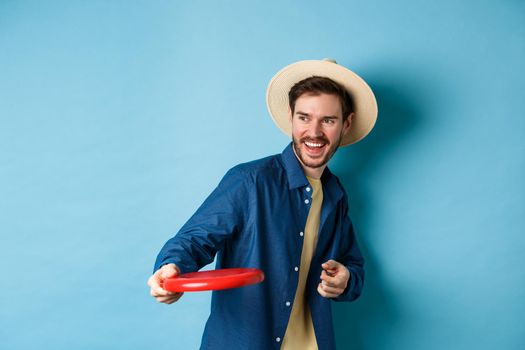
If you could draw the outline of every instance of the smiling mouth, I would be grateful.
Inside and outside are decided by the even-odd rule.
[[[304,142],[308,147],[313,148],[320,148],[324,146],[326,144],[322,143],[312,142],[305,141],[307,142]]]
[[[306,149],[309,153],[313,154],[317,154],[321,153],[324,148],[327,144],[326,142],[322,141],[303,141],[303,143],[306,147]]]

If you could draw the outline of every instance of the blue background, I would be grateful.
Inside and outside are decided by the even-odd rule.
[[[268,117],[264,98],[267,81],[282,67],[297,60],[333,57],[365,78],[376,93],[380,112],[377,126],[366,140],[339,151],[330,165],[348,190],[352,215],[367,262],[367,281],[362,299],[350,304],[334,304],[337,342],[340,349],[525,349],[523,318],[525,311],[525,184],[525,88],[525,2],[519,0],[467,1],[368,0],[352,1],[1,1],[0,6],[0,271],[0,339],[2,349],[197,349],[209,308],[209,293],[187,293],[179,303],[169,306],[156,304],[145,285],[160,246],[183,224],[232,165],[282,151],[288,141]]]

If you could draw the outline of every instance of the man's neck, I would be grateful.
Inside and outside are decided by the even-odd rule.
[[[325,164],[324,166],[317,168],[311,168],[306,166],[300,162],[304,172],[306,176],[307,176],[314,179],[320,179],[326,166]]]
[[[302,168],[305,175],[311,178],[316,179],[320,179],[327,165],[326,164],[320,167],[314,168],[309,167],[305,165],[297,155],[296,151],[292,144],[292,148],[295,156],[299,162]]]

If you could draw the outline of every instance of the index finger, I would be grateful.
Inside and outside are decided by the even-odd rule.
[[[163,279],[161,275],[161,270],[159,270],[153,274],[148,280],[148,285],[149,285],[151,289],[150,294],[153,296],[169,296],[175,294],[162,288],[162,283]]]
[[[321,280],[326,282],[328,285],[333,287],[337,285],[337,279],[335,276],[331,276],[324,270],[323,270],[320,277]]]
[[[326,270],[335,270],[339,267],[340,263],[332,259],[330,259],[321,265]]]

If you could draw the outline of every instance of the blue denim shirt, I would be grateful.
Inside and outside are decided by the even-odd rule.
[[[300,266],[304,230],[311,201],[312,191],[290,143],[280,154],[236,166],[228,171],[217,187],[178,233],[165,244],[158,256],[155,265],[155,270],[168,263],[175,263],[183,273],[195,271],[212,262],[217,253],[216,268],[254,267],[264,270],[265,279],[262,283],[235,289],[212,292],[211,313],[206,325],[202,340],[201,349],[278,349],[285,334],[297,286],[299,273],[294,268]],[[342,301],[352,301],[360,295],[364,279],[363,261],[348,214],[347,195],[337,178],[326,167],[321,178],[324,196],[317,245],[312,259],[305,292],[310,308],[319,350],[335,348],[330,300],[318,294],[317,289],[322,269],[321,264],[330,259],[337,260],[349,269],[351,276],[348,286],[344,293],[335,300]]]

